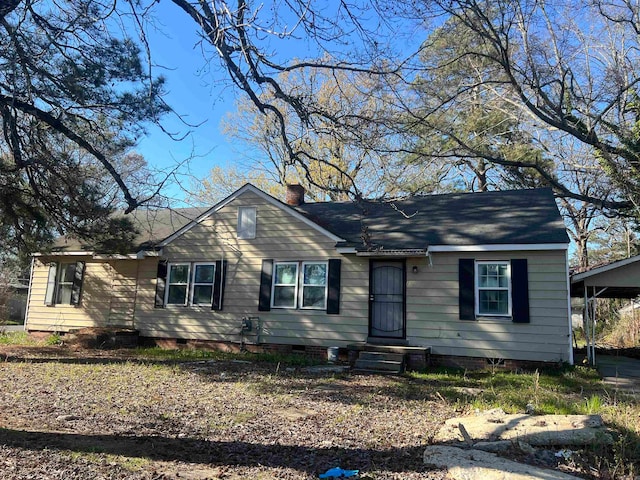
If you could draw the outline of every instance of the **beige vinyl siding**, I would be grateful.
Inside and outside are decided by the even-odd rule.
[[[163,257],[170,262],[212,262],[223,259],[228,261],[222,312],[203,307],[168,305],[164,308],[154,308],[157,260],[149,258],[140,264],[140,279],[139,300],[136,310],[136,326],[144,336],[241,342],[240,330],[241,318],[245,316],[258,317],[253,324],[260,329],[259,338],[255,328],[243,338],[248,342],[333,346],[345,346],[350,343],[366,341],[368,329],[368,260],[354,257],[341,257],[335,250],[335,240],[250,192],[246,192],[214,214],[208,221],[194,227],[163,248]],[[340,315],[327,315],[325,310],[287,309],[272,309],[266,312],[258,311],[258,305],[262,260],[286,261],[327,260],[331,258],[342,258]],[[256,239],[237,240],[237,210],[239,206],[253,206],[257,207],[256,224]]]
[[[32,330],[63,332],[86,327],[102,327],[107,326],[132,327],[136,293],[137,260],[96,261],[89,257],[71,256],[41,257],[34,260],[34,265],[26,328]],[[45,305],[49,265],[51,261],[64,262],[86,261],[80,305],[57,304],[50,306]]]
[[[569,345],[566,263],[564,251],[541,251],[537,252],[493,252],[435,253],[431,255],[431,267],[426,259],[410,259],[407,263],[407,338],[412,345],[432,346],[432,354],[547,361],[567,361]],[[473,258],[477,260],[508,260],[518,258],[527,258],[529,285],[530,323],[519,324],[505,318],[480,318],[475,321],[459,320],[458,262],[460,258]],[[417,264],[419,271],[416,275],[412,273],[412,266]]]

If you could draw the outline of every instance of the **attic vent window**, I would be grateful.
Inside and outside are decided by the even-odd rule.
[[[256,207],[238,207],[237,239],[255,239],[256,235],[256,215],[257,211]]]

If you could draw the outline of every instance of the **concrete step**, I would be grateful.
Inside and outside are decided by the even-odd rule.
[[[359,353],[358,360],[377,361],[386,361],[404,363],[404,355],[400,353],[387,352],[367,351],[363,351]]]
[[[356,371],[370,372],[391,373],[402,373],[404,367],[403,362],[380,360],[366,360],[358,359],[355,364],[354,369]]]

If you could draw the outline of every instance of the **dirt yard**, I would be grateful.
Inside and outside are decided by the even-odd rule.
[[[176,363],[128,358],[123,352],[77,353],[56,347],[40,348],[0,346],[0,476],[4,479],[274,479],[313,479],[331,467],[361,470],[361,479],[443,479],[444,472],[425,467],[422,462],[423,449],[445,419],[457,413],[442,400],[411,385],[410,378],[342,375],[306,371],[303,367],[287,368],[268,363],[259,364],[236,361],[203,361]]]

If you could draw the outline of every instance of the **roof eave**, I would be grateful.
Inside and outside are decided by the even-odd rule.
[[[445,252],[481,252],[504,251],[535,251],[568,250],[569,243],[535,243],[531,244],[491,244],[469,245],[430,245],[428,248],[428,253]]]

